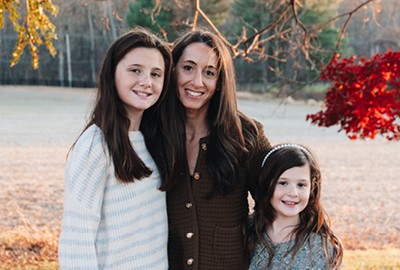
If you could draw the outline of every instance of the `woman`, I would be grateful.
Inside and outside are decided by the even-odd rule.
[[[143,134],[152,134],[159,124],[154,116],[158,106],[164,95],[170,75],[171,57],[170,49],[154,35],[144,30],[137,29],[119,37],[111,46],[106,53],[97,82],[97,100],[88,124],[72,147],[65,174],[66,181],[63,224],[59,244],[59,263],[61,269],[168,269],[167,250],[168,225],[167,220],[165,193],[160,191],[161,180],[155,163],[146,148],[147,144],[154,144],[151,136],[146,137],[146,144]]]
[[[171,141],[174,151],[169,158],[170,169],[164,168],[164,172],[168,174],[168,180],[163,183],[162,189],[167,190],[167,204],[169,223],[169,235],[168,252],[170,269],[230,269],[245,269],[243,236],[241,230],[241,222],[248,215],[247,190],[253,191],[257,171],[260,166],[262,155],[270,148],[270,144],[264,134],[262,126],[238,111],[237,107],[234,68],[228,49],[217,36],[207,31],[199,30],[185,34],[173,44],[173,91],[169,91],[163,105],[164,115],[168,115],[170,134],[176,134]]]

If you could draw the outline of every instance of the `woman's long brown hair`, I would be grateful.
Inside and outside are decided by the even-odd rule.
[[[323,247],[330,269],[334,269],[340,265],[343,259],[343,248],[339,239],[331,229],[331,223],[328,215],[322,206],[321,201],[321,175],[319,167],[314,157],[310,156],[310,151],[306,152],[299,148],[289,146],[281,148],[274,152],[269,156],[260,172],[257,194],[255,197],[255,211],[250,217],[249,223],[246,229],[246,248],[247,262],[249,264],[257,242],[260,241],[266,248],[269,254],[269,259],[268,266],[270,265],[274,254],[273,249],[269,241],[265,238],[264,234],[269,226],[271,226],[275,218],[275,211],[271,203],[271,199],[275,190],[276,183],[282,173],[291,168],[310,164],[311,186],[309,201],[305,209],[299,214],[300,220],[299,224],[293,229],[292,233],[295,237],[295,243],[292,249],[287,252],[287,254],[292,251],[291,263],[296,254],[302,246],[310,241],[311,233],[320,236],[323,242]],[[329,242],[332,246],[335,254],[329,254]]]
[[[157,110],[161,101],[164,97],[167,89],[170,76],[171,64],[171,55],[169,47],[156,36],[145,29],[137,28],[122,35],[113,43],[107,51],[100,70],[96,85],[97,89],[97,96],[93,110],[90,116],[89,121],[82,133],[92,125],[97,125],[102,131],[109,154],[112,159],[114,164],[116,177],[124,182],[132,182],[136,179],[140,179],[149,176],[152,172],[137,155],[131,144],[128,131],[130,123],[125,107],[118,95],[115,82],[115,76],[116,68],[121,59],[134,48],[140,47],[157,49],[161,54],[163,58],[165,66],[163,90],[159,100],[151,107],[144,111],[140,128],[144,134],[152,129],[157,129]],[[147,145],[152,143],[145,136]],[[75,142],[71,149],[75,146]]]
[[[172,48],[173,68],[177,64],[186,47],[193,43],[202,43],[213,49],[217,56],[217,61],[219,72],[216,91],[211,99],[207,115],[207,120],[210,131],[207,155],[207,165],[215,180],[213,191],[210,191],[210,196],[217,190],[222,194],[227,194],[234,188],[239,177],[239,169],[253,151],[258,133],[256,126],[252,120],[238,111],[237,104],[234,67],[230,53],[223,42],[214,34],[206,30],[200,29],[185,34],[176,40]],[[185,109],[177,95],[176,72],[173,72],[171,82],[171,91],[168,91],[165,101],[162,105],[164,115],[168,117],[166,127],[172,135],[168,143],[173,150],[168,157],[169,170],[167,180],[160,189],[168,190],[176,183],[179,174],[186,171],[186,149],[185,122],[186,118]]]

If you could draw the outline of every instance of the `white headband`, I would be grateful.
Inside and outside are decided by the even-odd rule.
[[[299,145],[295,144],[283,144],[275,147],[270,151],[267,153],[262,163],[261,167],[263,167],[268,157],[274,152],[280,149],[287,147],[293,147],[298,148],[304,151],[309,155],[312,160],[313,158],[313,157],[309,151],[305,148]]]

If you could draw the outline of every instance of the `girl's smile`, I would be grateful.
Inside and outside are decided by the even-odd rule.
[[[275,188],[274,193],[271,199],[271,204],[275,210],[276,215],[277,219],[283,218],[294,217],[298,217],[300,212],[304,210],[307,206],[310,194],[311,181],[310,180],[310,168],[308,164],[300,167],[294,167],[289,169],[282,173],[277,182]]]

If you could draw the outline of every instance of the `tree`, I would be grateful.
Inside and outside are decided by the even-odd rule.
[[[22,11],[22,7],[19,0],[0,0],[0,28],[3,28],[4,18],[4,11],[9,10],[9,17],[14,26],[14,30],[18,35],[18,42],[12,55],[11,66],[13,66],[18,63],[20,57],[25,47],[29,44],[32,57],[32,66],[36,69],[38,66],[38,47],[44,42],[47,48],[53,56],[57,53],[56,52],[50,39],[56,39],[57,37],[55,33],[55,27],[51,22],[44,10],[56,16],[58,12],[58,7],[52,4],[52,0],[44,0],[40,1],[34,0],[25,0],[26,8],[24,17],[22,23],[19,22]],[[38,32],[40,29],[40,35]]]
[[[279,10],[274,10],[274,5],[277,1],[261,0],[263,1],[251,0],[236,0],[232,2],[232,13],[235,19],[234,20],[232,29],[233,35],[239,39],[243,35],[256,33],[259,29],[263,29],[279,16]],[[260,82],[264,83],[264,87],[263,91],[267,91],[267,84],[276,81],[276,77],[269,69],[269,67],[279,66],[279,62],[274,59],[260,59],[256,56],[248,56],[253,60],[245,62],[240,59],[235,62],[240,62],[237,69],[239,81],[243,76],[247,82]],[[260,44],[260,48],[263,48],[267,55],[273,55],[275,51],[279,51],[280,42],[275,36],[267,42]],[[269,33],[263,33],[260,38],[267,38]],[[230,42],[234,42],[233,37]],[[244,44],[240,46],[244,49]]]
[[[210,19],[216,26],[220,26],[224,24],[227,17],[227,14],[230,8],[229,0],[204,0],[200,1],[200,3],[203,8],[204,6],[204,12],[208,15]],[[204,25],[206,22],[204,19],[202,22]],[[191,1],[194,3],[197,1]]]
[[[130,2],[124,17],[125,21],[129,27],[139,26],[146,27],[155,32],[161,32],[166,40],[170,40],[173,41],[180,33],[192,27],[191,23],[194,19],[196,1],[192,0],[187,1],[187,0],[182,1],[178,0],[173,1],[167,0],[153,0],[149,1],[143,0],[139,0],[134,2]],[[204,9],[214,24],[218,26],[224,24],[229,8],[229,0],[200,0],[201,4]],[[205,20],[198,18],[199,24],[208,24]]]
[[[377,54],[370,59],[361,58],[359,62],[356,62],[356,57],[346,58],[340,60],[340,56],[335,57],[321,76],[321,79],[330,81],[332,85],[327,92],[325,102],[326,109],[315,114],[311,114],[307,116],[307,120],[311,120],[312,124],[328,127],[338,124],[340,125],[339,131],[344,130],[348,134],[349,138],[354,140],[358,138],[364,139],[369,138],[373,139],[378,134],[384,135],[389,140],[400,140],[400,125],[398,121],[400,120],[400,52],[393,52],[389,51],[383,55]]]
[[[156,1],[152,0],[151,1],[145,0],[139,0],[134,2],[130,2],[127,9],[125,13],[124,19],[127,25],[132,28],[136,26],[140,26],[148,28],[154,32],[158,32],[162,29],[163,31],[170,32],[171,28],[171,12],[162,6],[160,4],[156,5]]]
[[[381,6],[378,0],[365,0],[356,4],[350,11],[335,15],[329,7],[339,0],[258,0],[265,5],[264,16],[246,15],[253,1],[235,0],[242,4],[240,15],[251,17],[262,17],[261,23],[256,27],[243,20],[242,31],[237,33],[237,39],[227,38],[229,31],[220,24],[226,20],[229,0],[215,0],[211,1],[199,0],[155,0],[149,8],[145,8],[153,20],[150,25],[165,29],[170,26],[174,30],[186,28],[196,29],[201,24],[209,27],[222,39],[231,51],[234,58],[242,58],[251,62],[257,60],[268,60],[268,65],[263,66],[263,79],[269,78],[274,74],[280,83],[295,85],[287,95],[291,95],[303,88],[323,78],[333,83],[328,92],[326,103],[327,110],[308,117],[315,124],[329,126],[339,123],[352,139],[359,138],[373,138],[379,133],[390,139],[399,139],[398,119],[399,115],[399,77],[396,70],[387,70],[384,66],[385,61],[399,60],[398,56],[390,53],[367,60],[363,59],[358,66],[350,59],[339,61],[336,56],[344,39],[347,28],[353,16],[360,10],[374,21]],[[13,54],[12,65],[16,64],[24,48],[29,42],[32,54],[32,64],[36,68],[38,64],[38,45],[42,44],[42,36],[50,52],[55,53],[50,39],[56,38],[54,28],[45,12],[57,14],[58,8],[48,0],[26,0],[26,13],[23,20],[19,20],[23,10],[18,0],[0,0],[0,28],[3,27],[3,15],[7,9],[10,13],[10,18],[19,36],[18,44]],[[118,5],[122,7],[116,11],[111,11],[111,1],[98,1],[109,8],[93,26],[95,28],[102,22],[104,23],[103,32],[111,26],[115,37],[117,28],[113,23],[114,18],[119,19],[118,13],[128,4],[130,0],[118,0]],[[341,81],[329,77],[330,72],[339,78],[341,68],[360,71],[347,74],[348,78],[341,77]],[[389,44],[396,41],[385,37],[389,42],[381,39],[378,43],[373,41],[370,49]],[[395,11],[388,22],[393,22],[394,30],[398,29]],[[377,66],[381,67],[377,74],[367,72]],[[163,17],[161,10],[170,14],[169,22]],[[138,0],[143,7],[150,6],[147,1]],[[80,0],[81,8],[91,0]],[[300,72],[299,66],[305,67],[308,72]],[[374,86],[373,79],[383,83]],[[352,81],[352,77],[356,76],[359,82]],[[99,12],[94,11],[92,16],[98,16]],[[262,9],[258,7],[252,12],[257,12]],[[75,24],[79,29],[86,26]],[[136,8],[130,12],[135,13],[140,8]],[[89,21],[92,15],[87,13]],[[375,105],[375,99],[381,103]]]
[[[304,82],[316,77],[321,64],[329,62],[331,53],[335,46],[339,35],[338,30],[334,25],[333,22],[325,24],[320,29],[318,33],[312,33],[309,40],[310,46],[306,51],[299,39],[304,36],[296,23],[296,18],[290,13],[287,18],[282,19],[276,26],[262,33],[259,38],[258,46],[258,50],[263,52],[263,57],[265,61],[258,61],[256,65],[261,65],[263,72],[255,72],[252,76],[261,76],[264,81],[268,76],[268,82],[270,83],[282,81],[280,77],[275,75],[280,73],[289,78],[296,78],[296,80]],[[235,0],[232,5],[232,12],[237,18],[234,24],[234,29],[236,36],[242,36],[256,33],[278,19],[280,15],[284,12],[285,8],[281,0]],[[301,1],[301,5],[299,5],[297,18],[304,24],[305,29],[310,29],[311,33],[313,27],[317,27],[325,22],[327,18],[331,18],[335,16],[339,0],[330,0],[318,1],[309,0],[305,1]],[[254,62],[261,57],[258,55],[251,55],[250,52],[249,56]],[[269,72],[267,77],[267,68],[278,72]],[[245,69],[251,69],[251,64],[247,64]],[[243,43],[240,48],[244,48]]]
[[[347,29],[346,34],[350,41],[351,42],[347,45],[353,49],[355,55],[359,57],[363,56],[369,58],[378,53],[384,53],[389,49],[396,50],[400,50],[400,44],[398,41],[398,36],[400,32],[400,19],[397,15],[400,11],[400,2],[396,0],[385,0],[383,1],[377,1],[374,3],[376,11],[377,10],[381,12],[372,13],[371,9],[363,9],[353,16],[351,25]],[[357,0],[346,0],[339,7],[339,12],[353,8],[357,5]]]

